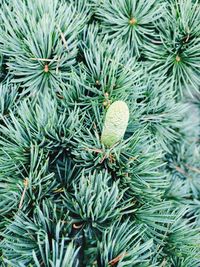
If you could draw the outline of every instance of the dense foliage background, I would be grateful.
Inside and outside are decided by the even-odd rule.
[[[94,267],[121,266],[154,267],[200,267],[200,115],[200,0],[33,0],[1,0],[0,7],[0,190],[0,266],[5,267],[72,267],[79,266]],[[124,139],[109,148],[101,144],[101,136],[106,112],[110,104],[118,100],[124,100],[129,107],[130,115],[129,124]]]

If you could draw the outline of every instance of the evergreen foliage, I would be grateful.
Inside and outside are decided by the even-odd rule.
[[[200,266],[200,65],[200,0],[81,0],[37,0],[33,1],[21,0],[2,0],[0,4],[0,222],[0,266],[6,267],[190,267]],[[114,110],[117,119],[110,122],[109,111],[113,104],[121,102],[126,106],[126,117],[120,116],[119,109]],[[108,144],[102,138],[106,125],[111,125],[117,132],[117,139]],[[119,120],[123,120],[124,128],[119,132]]]

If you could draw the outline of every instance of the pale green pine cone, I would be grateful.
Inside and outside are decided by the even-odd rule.
[[[115,101],[108,109],[106,115],[102,134],[101,139],[102,144],[103,144],[108,147],[112,146],[123,138],[128,125],[129,115],[129,109],[127,105],[124,101]]]

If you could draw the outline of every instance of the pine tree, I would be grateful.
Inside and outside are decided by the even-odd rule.
[[[0,266],[5,267],[73,267],[200,267],[200,91],[200,5],[198,0],[34,0],[2,0],[0,4],[0,189]]]

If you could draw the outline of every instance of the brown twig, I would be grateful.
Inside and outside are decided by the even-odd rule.
[[[24,188],[21,198],[19,206],[19,209],[23,208],[22,207],[25,195],[26,192],[28,187],[28,178],[26,178],[23,183],[24,183]]]
[[[103,158],[100,160],[100,164],[103,163],[104,160],[108,157],[107,154],[104,154]]]
[[[69,52],[69,48],[68,47],[67,42],[63,33],[58,25],[57,26],[57,27],[61,36],[61,38],[65,47],[68,52]]]
[[[89,151],[99,153],[103,153],[103,150],[95,148],[94,149],[90,148],[85,148],[86,151]]]
[[[59,72],[59,68],[60,58],[61,60],[60,55],[57,61],[56,70],[56,74],[60,73]]]
[[[184,175],[187,175],[185,171],[178,166],[175,166],[175,169],[180,173]]]
[[[200,174],[200,169],[197,168],[186,164],[185,166],[190,170],[194,172],[196,172]]]
[[[110,153],[108,156],[105,152],[105,154],[102,159],[101,158],[100,164],[103,163],[103,162],[105,159],[110,157]],[[119,144],[119,142],[115,143],[112,147],[111,145],[110,152],[111,152],[113,148]]]
[[[120,255],[116,257],[108,263],[110,266],[114,266],[116,264],[126,255],[128,254],[126,253],[122,253],[124,254],[120,254]]]
[[[187,43],[189,41],[190,35],[190,31],[188,27],[187,32],[187,36],[185,40],[184,39],[184,43]]]

